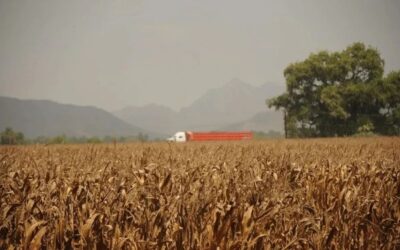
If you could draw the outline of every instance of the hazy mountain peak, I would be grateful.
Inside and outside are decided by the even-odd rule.
[[[116,114],[121,117],[122,115],[122,119],[126,119],[126,116],[130,116],[131,113],[141,113],[154,114],[162,112],[173,113],[177,112],[175,111],[169,107],[159,104],[154,103],[150,103],[142,106],[128,106],[123,108],[119,110],[114,111],[113,113]]]
[[[233,79],[226,83],[224,87],[242,87],[244,86],[251,87],[253,86],[245,82],[238,78],[233,78]]]
[[[148,104],[147,104],[139,108],[147,109],[151,109],[162,110],[170,112],[176,112],[171,108],[170,107],[155,103],[150,103]]]
[[[122,110],[114,113],[120,118],[131,123],[150,130],[166,133],[171,133],[181,130],[214,130],[232,124],[245,121],[252,119],[255,114],[268,110],[265,100],[281,93],[282,88],[277,84],[266,84],[259,86],[254,86],[245,82],[238,78],[234,78],[219,88],[210,89],[188,106],[183,108],[178,113],[169,108],[158,104],[150,104],[145,106]],[[256,122],[248,122],[246,126],[252,126],[256,128]],[[275,119],[274,115],[266,114],[267,118]],[[257,128],[265,128],[261,126],[257,124]],[[274,129],[279,131],[279,128]],[[274,124],[270,122],[267,124]]]
[[[160,104],[154,103],[148,103],[148,104],[141,106],[144,107],[157,108],[161,107],[166,108],[166,107]]]

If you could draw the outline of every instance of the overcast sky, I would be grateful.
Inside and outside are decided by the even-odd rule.
[[[97,106],[109,110],[115,110],[127,105],[144,105],[150,103],[158,103],[178,109],[189,104],[210,88],[222,86],[235,77],[254,85],[260,85],[267,82],[284,83],[282,72],[289,63],[305,59],[310,53],[320,50],[341,50],[353,42],[360,41],[379,49],[386,63],[386,71],[400,69],[400,0],[309,1],[275,0],[243,1],[227,0],[148,0],[138,1],[106,0],[102,1],[76,0],[0,0],[0,95],[34,99],[50,99],[58,102]]]

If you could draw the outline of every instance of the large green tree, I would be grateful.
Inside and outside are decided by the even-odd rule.
[[[398,71],[394,71],[388,74],[379,85],[377,92],[379,96],[379,100],[381,104],[381,113],[383,117],[382,122],[379,124],[378,131],[384,134],[396,135],[400,135],[400,70]]]
[[[312,54],[304,61],[291,64],[284,70],[284,76],[286,80],[287,89],[285,93],[268,101],[269,106],[284,110],[285,116],[285,130],[290,137],[350,135],[361,132],[378,132],[384,134],[399,134],[399,72],[393,72],[383,79],[384,69],[384,61],[376,49],[366,46],[362,43],[354,43],[343,51],[337,52],[322,51],[316,54]]]

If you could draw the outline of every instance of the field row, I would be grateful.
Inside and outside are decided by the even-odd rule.
[[[235,143],[196,143],[178,144],[158,143],[0,147],[0,249],[12,247],[62,249],[80,248],[95,249],[292,249],[303,248],[324,249],[328,248],[339,249],[363,248],[368,249],[391,249],[400,248],[400,138],[352,139],[278,140]]]

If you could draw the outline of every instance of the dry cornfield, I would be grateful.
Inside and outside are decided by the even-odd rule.
[[[0,147],[0,249],[243,249],[400,249],[400,138],[354,138],[349,139],[276,140],[229,143],[202,143],[170,144],[164,143],[36,146]]]

